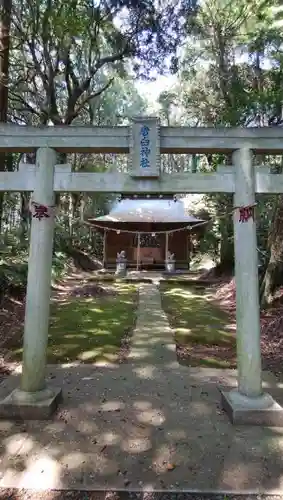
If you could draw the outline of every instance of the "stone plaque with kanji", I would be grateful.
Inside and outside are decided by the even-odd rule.
[[[160,172],[160,127],[158,118],[154,117],[141,117],[132,119],[130,149],[131,173],[132,177],[158,177]]]

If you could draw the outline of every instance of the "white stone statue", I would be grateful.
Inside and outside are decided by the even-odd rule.
[[[169,250],[167,253],[167,261],[169,262],[173,262],[175,258],[175,254],[170,252]]]
[[[123,249],[120,253],[118,251],[117,256],[117,261],[122,262],[126,260],[126,253]]]

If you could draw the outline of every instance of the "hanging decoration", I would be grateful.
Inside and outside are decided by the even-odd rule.
[[[215,220],[209,220],[205,221],[195,224],[192,226],[185,226],[183,227],[170,230],[159,230],[154,232],[155,236],[168,233],[168,235],[178,232],[185,231],[191,231],[195,228],[201,226],[206,225],[214,221]],[[102,229],[106,230],[104,231],[114,232],[117,234],[125,233],[132,234],[136,234],[137,230],[118,229],[114,227],[104,226],[99,225],[92,222],[85,221],[84,224],[86,224],[93,228]],[[152,237],[153,232],[152,231],[138,231],[140,235],[141,234],[148,235]]]
[[[29,207],[32,217],[37,219],[40,221],[45,218],[50,218],[54,213],[54,206],[47,206],[43,204],[33,201],[30,202],[30,207]]]
[[[138,199],[143,200],[148,199],[152,200],[163,199],[168,199],[172,201],[176,202],[180,199],[180,195],[178,194],[164,193],[157,193],[159,192],[153,193],[154,192],[150,193],[125,193],[121,194],[121,192],[116,198],[117,202],[121,202],[123,200]]]
[[[136,233],[133,244],[133,246],[137,248],[138,246],[141,248],[161,247],[161,243],[160,239],[156,233]]]
[[[254,220],[255,214],[255,205],[250,205],[248,206],[238,207],[239,213],[239,222],[242,223],[248,222],[251,218],[252,219]]]

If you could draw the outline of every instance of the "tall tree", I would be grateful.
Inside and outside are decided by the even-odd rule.
[[[203,0],[196,16],[189,19],[190,30],[193,35],[188,36],[182,70],[180,74],[180,90],[177,94],[190,123],[209,126],[218,126],[279,125],[282,118],[282,34],[277,34],[272,21],[273,17],[272,1],[253,0],[249,3],[242,0]],[[220,259],[222,267],[228,269],[233,266],[233,230],[231,218],[219,218],[220,238]],[[229,212],[232,208],[232,198],[217,195],[214,199],[219,216],[225,211]],[[216,158],[209,157],[208,160],[212,168],[216,167]],[[228,157],[223,159],[217,158],[217,161],[225,161],[229,164],[232,160]],[[268,59],[270,66],[265,65]],[[262,163],[264,158],[257,160]]]
[[[8,94],[9,72],[9,60],[10,38],[11,12],[12,4],[12,0],[1,0],[0,21],[0,123],[6,123],[8,114]],[[8,156],[5,152],[0,152],[0,171],[5,171]],[[3,208],[4,194],[2,191],[0,194],[0,233],[1,235],[2,223],[2,216]]]
[[[90,0],[73,0],[69,2],[62,0],[24,0],[14,6],[12,20],[13,32],[16,39],[22,42],[21,47],[14,51],[14,79],[11,91],[11,100],[15,118],[25,120],[25,115],[32,116],[35,123],[70,124],[87,112],[90,103],[100,96],[111,84],[116,73],[123,74],[133,68],[136,75],[144,76],[164,69],[164,62],[169,60],[169,64],[176,63],[176,50],[184,31],[184,19],[193,9],[187,0],[171,0],[163,4],[145,0],[138,2],[134,0],[104,0],[97,2]]]

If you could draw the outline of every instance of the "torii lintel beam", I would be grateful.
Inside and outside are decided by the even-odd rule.
[[[41,147],[49,147],[64,152],[122,153],[129,153],[130,147],[130,127],[98,127],[78,126],[42,127],[21,126],[10,124],[0,125],[0,151],[29,152]],[[210,128],[188,127],[160,127],[160,153],[200,153],[231,152],[237,149],[247,148],[259,153],[276,153],[281,154],[283,150],[283,129],[274,127],[250,128]]]

